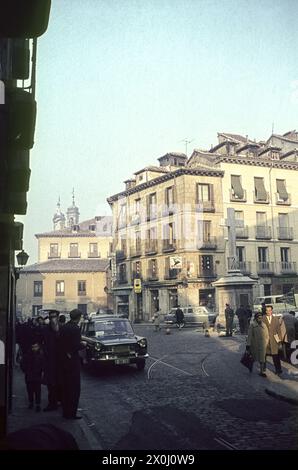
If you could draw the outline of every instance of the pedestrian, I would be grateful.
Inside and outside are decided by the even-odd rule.
[[[42,376],[44,369],[44,360],[43,353],[39,344],[35,342],[27,352],[23,355],[21,363],[21,368],[25,374],[25,382],[26,384],[29,402],[29,409],[33,409],[35,399],[36,411],[38,412],[40,411],[41,399],[41,390]]]
[[[250,353],[255,361],[258,361],[260,365],[260,370],[259,375],[266,378],[266,354],[269,341],[269,333],[267,327],[263,321],[263,317],[261,312],[257,312],[254,317],[254,321],[250,325],[248,333],[247,345],[246,348]]]
[[[67,419],[79,419],[82,417],[77,415],[77,410],[80,394],[80,362],[79,351],[85,347],[86,343],[81,340],[81,333],[78,325],[82,315],[82,311],[75,309],[70,312],[70,320],[61,330],[59,341],[60,357],[62,369],[62,399],[63,417]]]
[[[239,305],[241,306],[236,310],[236,314],[238,318],[240,330],[240,334],[245,335],[243,334],[247,334],[248,324],[247,316],[247,312],[243,305]]]
[[[59,311],[55,310],[51,310],[49,313],[49,324],[44,327],[43,332],[43,347],[45,363],[44,380],[44,384],[47,385],[48,393],[48,406],[42,410],[46,412],[56,410],[58,406],[58,401],[61,401],[61,388],[60,381],[61,375],[60,371],[59,350],[59,324],[58,319]]]
[[[61,326],[65,325],[66,321],[66,316],[62,314],[60,314],[58,319],[59,323],[60,327]]]
[[[295,311],[291,311],[283,315],[283,324],[281,325],[282,333],[282,340],[284,344],[285,348],[284,352],[285,356],[285,360],[286,358],[290,363],[290,358],[292,353],[294,349],[291,348],[291,343],[295,340],[296,334],[296,330],[298,327],[298,319],[295,318]],[[283,327],[284,324],[284,329]]]
[[[272,356],[273,361],[275,368],[275,373],[280,376],[282,373],[281,363],[279,355],[279,344],[281,343],[282,337],[281,330],[281,326],[278,317],[273,316],[273,307],[270,305],[266,305],[266,315],[263,315],[262,321],[264,322],[268,329],[269,335],[269,342],[267,346],[267,350],[266,354]]]
[[[183,311],[180,307],[179,304],[175,314],[176,318],[176,322],[179,329],[181,329],[184,325],[184,315]]]
[[[153,319],[154,327],[155,327],[155,331],[160,331],[161,329],[160,322],[161,324],[161,316],[159,311],[155,312]]]
[[[234,315],[234,311],[227,302],[226,304],[225,312],[226,326],[226,336],[232,336],[233,332]]]

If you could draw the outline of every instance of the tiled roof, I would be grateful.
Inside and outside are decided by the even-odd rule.
[[[56,259],[38,263],[37,263],[24,267],[21,271],[21,273],[42,273],[59,272],[63,273],[68,272],[104,272],[108,266],[109,261],[106,259]]]
[[[247,143],[245,142],[256,143],[246,137],[237,134],[225,133],[220,133],[218,134],[228,138],[229,139],[231,139],[240,143]]]
[[[163,167],[153,166],[148,166],[144,168],[140,170],[139,170],[133,174],[137,175],[145,171],[150,171],[162,173],[167,173],[169,170]]]

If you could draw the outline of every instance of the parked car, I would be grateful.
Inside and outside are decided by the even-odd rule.
[[[202,328],[207,328],[209,325],[209,316],[211,313],[206,307],[202,306],[197,306],[199,307],[193,306],[195,307],[181,307],[184,314],[184,321],[185,325],[198,325],[204,327]],[[176,312],[177,308],[173,308],[169,314],[165,315],[164,320],[166,324],[176,324]]]
[[[144,370],[146,359],[148,357],[147,348],[147,341],[145,337],[137,336],[134,332],[131,322],[127,319],[112,315],[98,315],[89,320],[81,322],[81,329],[82,339],[87,342],[87,348],[80,353],[83,364],[95,365],[96,364],[107,364],[120,365],[135,364],[138,370]]]
[[[272,305],[273,309],[273,314],[277,315],[281,315],[292,310],[296,312],[298,312],[296,305],[288,302],[285,295],[273,295],[269,296],[257,297],[254,301],[254,303],[253,308],[254,312],[261,311],[263,301],[266,305]]]

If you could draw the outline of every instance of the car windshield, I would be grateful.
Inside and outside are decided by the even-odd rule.
[[[93,328],[91,327],[89,331],[92,332],[92,328],[95,333],[96,337],[119,336],[132,336],[134,333],[131,325],[129,321],[121,320],[104,320],[100,321],[93,322]]]

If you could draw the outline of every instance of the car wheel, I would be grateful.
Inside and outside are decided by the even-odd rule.
[[[144,370],[145,366],[145,360],[139,360],[136,364],[138,371],[140,371]]]

